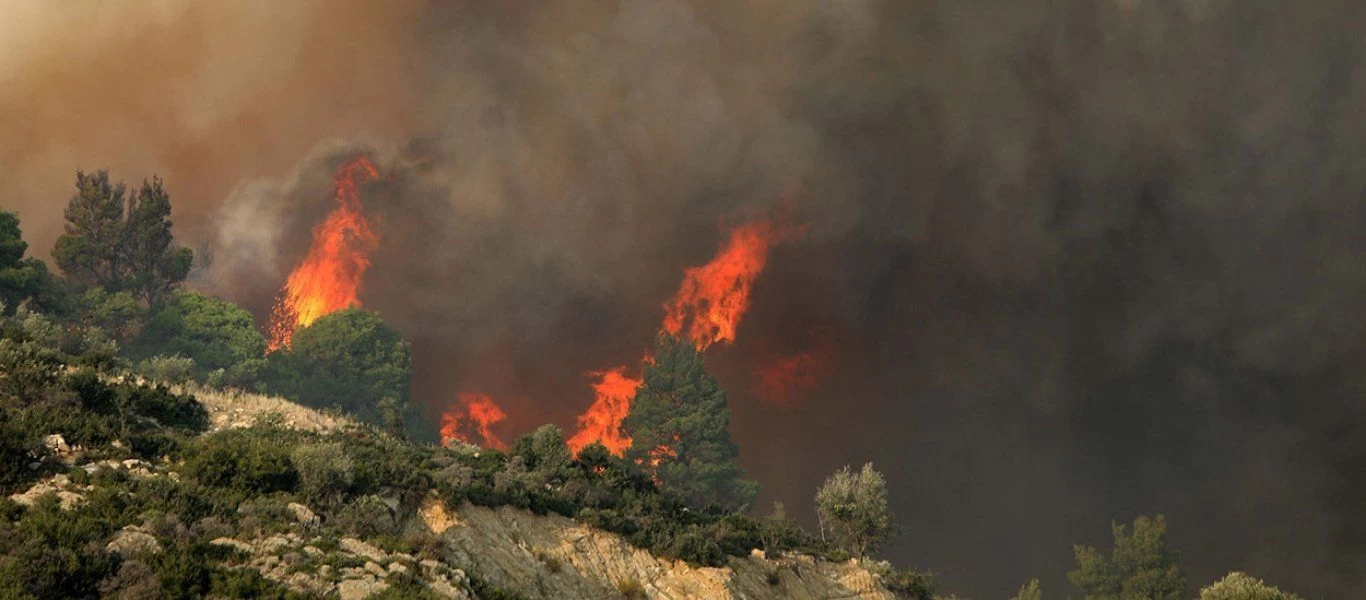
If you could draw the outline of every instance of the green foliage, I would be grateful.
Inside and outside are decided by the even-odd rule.
[[[86,290],[75,301],[76,318],[81,326],[86,329],[95,329],[106,332],[120,343],[128,343],[140,329],[146,318],[146,311],[137,301],[131,293],[124,291],[110,292],[102,287],[94,287]]]
[[[396,534],[398,530],[398,523],[388,505],[380,497],[373,495],[363,495],[345,505],[333,515],[329,522],[351,535],[361,537],[371,537]]]
[[[367,423],[384,426],[385,418],[380,401],[393,397],[406,413],[412,410],[408,403],[411,374],[411,346],[398,332],[385,324],[377,315],[359,308],[353,308],[328,315],[295,333],[291,350],[272,353],[269,358],[271,364],[267,391],[295,399],[305,405],[318,408],[338,407]]]
[[[136,366],[136,371],[147,378],[160,383],[177,384],[184,384],[195,378],[196,364],[193,359],[178,354],[171,356],[157,355],[142,361]]]
[[[0,598],[95,598],[100,581],[115,572],[119,564],[117,557],[105,552],[100,543],[112,530],[111,524],[97,518],[87,510],[61,511],[55,496],[49,495],[27,511],[9,534],[0,537]]]
[[[153,311],[145,326],[130,347],[131,356],[145,358],[157,355],[179,355],[193,359],[196,377],[202,380],[214,371],[221,369],[227,372],[243,369],[242,365],[261,358],[265,354],[266,340],[256,329],[251,314],[244,309],[225,301],[181,289],[170,295],[166,302]]]
[[[548,424],[542,426],[529,435],[518,438],[509,452],[509,456],[520,458],[525,468],[538,474],[541,479],[549,480],[563,478],[572,463],[572,456],[566,445],[563,432],[556,426]]]
[[[868,463],[858,472],[851,472],[847,466],[829,477],[817,491],[816,503],[823,530],[830,533],[838,545],[851,554],[859,557],[866,556],[868,552],[876,550],[893,532],[892,516],[889,508],[885,478]]]
[[[59,266],[72,281],[87,287],[98,286],[112,292],[127,291],[149,306],[158,305],[188,274],[192,260],[192,251],[175,245],[171,234],[170,199],[159,176],[144,184],[130,197],[123,185],[111,183],[107,170],[89,174],[78,171],[76,179],[77,192],[70,201],[64,213],[66,221],[65,232],[57,241],[52,254]]]
[[[1154,519],[1140,516],[1134,521],[1132,531],[1126,526],[1116,523],[1112,524],[1114,543],[1110,557],[1106,557],[1094,548],[1081,546],[1073,547],[1078,568],[1068,573],[1069,580],[1082,591],[1086,600],[1179,600],[1184,596],[1186,580],[1179,564],[1179,552],[1167,546],[1165,517],[1159,515]]]
[[[1282,591],[1276,587],[1267,585],[1263,581],[1240,572],[1233,572],[1216,582],[1202,589],[1198,600],[1300,600],[1300,596]]]
[[[34,474],[27,466],[35,457],[40,456],[43,448],[37,434],[32,430],[24,427],[14,419],[10,411],[0,411],[0,490],[7,490],[31,480]]]
[[[354,464],[340,443],[302,444],[294,449],[290,456],[299,477],[299,494],[305,501],[322,506],[332,506],[339,502],[353,483],[354,473]]]
[[[1042,600],[1041,588],[1038,579],[1032,579],[1029,583],[1022,587],[1016,595],[1013,600]]]
[[[890,569],[890,571],[882,575],[881,582],[897,598],[901,600],[934,600],[939,597],[935,595],[938,585],[933,575],[909,570]]]
[[[738,449],[730,436],[729,425],[730,414],[725,393],[715,378],[705,371],[700,353],[688,340],[662,334],[656,342],[654,363],[645,368],[644,381],[622,426],[633,441],[625,456],[630,460],[649,465],[662,488],[678,496],[691,507],[703,508],[713,504],[729,510],[741,510],[749,505],[758,493],[758,482],[744,480],[737,461]]]
[[[184,470],[187,475],[208,486],[224,488],[244,494],[257,495],[281,491],[293,491],[298,483],[298,473],[289,457],[290,450],[280,442],[271,430],[259,428],[250,428],[220,432],[200,438],[189,448]]]
[[[23,241],[17,214],[0,210],[0,306],[0,314],[12,315],[22,302],[29,299],[35,299],[40,304],[50,304],[55,288],[46,266],[41,260],[24,257],[29,245]]]

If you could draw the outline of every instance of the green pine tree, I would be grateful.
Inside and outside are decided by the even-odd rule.
[[[187,277],[192,261],[192,251],[175,245],[171,234],[170,199],[160,178],[145,182],[130,199],[123,185],[111,183],[107,170],[90,174],[77,171],[76,192],[64,213],[67,223],[53,250],[54,260],[71,281],[87,287],[102,287],[111,292],[127,291],[149,306],[159,304],[177,284]]]
[[[1186,578],[1179,564],[1179,552],[1167,545],[1165,517],[1160,515],[1152,519],[1141,516],[1135,519],[1132,528],[1116,523],[1112,525],[1114,544],[1109,558],[1092,547],[1074,546],[1077,569],[1068,573],[1069,580],[1082,591],[1086,600],[1180,600],[1185,597]]]
[[[742,479],[743,473],[737,462],[738,449],[729,432],[730,414],[725,393],[714,377],[705,371],[700,352],[687,340],[661,334],[656,344],[654,364],[646,366],[643,383],[622,428],[633,439],[625,457],[651,469],[662,488],[678,496],[687,504],[698,508],[714,505],[730,510],[740,510],[751,504],[758,492],[758,483]]]
[[[24,257],[29,245],[23,240],[18,218],[15,213],[0,211],[0,302],[3,314],[13,314],[21,302],[34,297],[41,302],[46,296],[51,287],[51,279],[45,264],[37,259]]]

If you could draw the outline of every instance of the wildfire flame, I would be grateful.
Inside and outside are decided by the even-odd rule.
[[[441,437],[443,445],[455,441],[470,443],[479,443],[482,447],[506,450],[508,446],[499,436],[492,431],[492,426],[506,418],[506,413],[496,405],[490,397],[484,394],[468,393],[460,393],[456,404],[446,411],[442,418]],[[479,441],[475,442],[472,434],[477,434]]]
[[[599,377],[598,382],[592,385],[597,399],[585,413],[578,417],[579,431],[566,442],[570,449],[575,455],[585,447],[595,442],[600,443],[615,455],[622,456],[632,441],[621,432],[620,425],[627,415],[638,388],[643,384],[643,380],[625,375],[626,366],[619,366],[602,372],[590,373]]]
[[[673,335],[686,334],[701,352],[718,342],[732,343],[740,320],[747,309],[752,285],[764,268],[769,250],[779,237],[779,231],[773,222],[765,220],[745,224],[733,229],[727,242],[713,259],[704,265],[686,269],[683,282],[672,300],[665,304],[665,316],[661,329]],[[626,376],[624,366],[601,372],[602,378],[594,387],[597,399],[578,419],[580,429],[568,442],[575,453],[593,442],[601,443],[615,455],[622,456],[632,441],[619,430],[643,380]],[[654,358],[646,356],[643,362],[652,363]]]
[[[675,297],[665,305],[666,313],[662,328],[669,333],[675,335],[685,332],[701,352],[717,342],[733,343],[740,319],[748,308],[751,286],[765,266],[768,252],[776,238],[774,225],[768,221],[759,221],[740,226],[732,230],[729,240],[716,257],[703,266],[690,268],[685,271],[685,277]]]
[[[378,177],[378,170],[366,156],[357,156],[341,166],[334,178],[334,193],[338,206],[313,232],[313,242],[305,258],[290,275],[272,312],[269,325],[269,352],[290,347],[295,329],[306,327],[327,314],[360,304],[357,294],[362,284],[363,275],[370,265],[369,254],[377,248],[380,240],[366,216],[360,203],[358,191],[361,185]]]

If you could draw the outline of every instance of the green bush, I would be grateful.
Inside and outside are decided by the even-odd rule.
[[[322,444],[304,444],[295,448],[291,455],[291,460],[299,476],[299,494],[307,502],[326,507],[334,505],[344,497],[352,484],[354,476],[354,464],[340,443],[324,443]]]
[[[189,448],[184,473],[205,485],[229,489],[245,494],[258,495],[281,491],[293,491],[298,483],[298,473],[289,457],[289,448],[281,445],[278,439],[273,439],[270,431],[251,429],[225,431],[203,437]]]
[[[1198,600],[1300,600],[1299,596],[1283,591],[1260,580],[1240,572],[1232,572],[1222,579],[1202,589]]]
[[[352,308],[328,315],[294,333],[292,349],[270,353],[268,358],[267,391],[294,399],[307,406],[318,408],[338,407],[362,421],[379,426],[385,425],[385,415],[381,408],[381,400],[393,397],[405,415],[412,410],[408,402],[411,376],[411,352],[409,344],[398,332],[387,325],[375,314],[359,308]]]
[[[175,384],[184,384],[195,378],[196,372],[196,363],[194,359],[177,354],[170,356],[158,355],[141,361],[136,368],[137,372],[151,380],[162,383]]]
[[[255,360],[259,361],[265,354],[266,341],[256,328],[251,315],[248,311],[226,301],[189,291],[182,290],[176,292],[152,313],[146,324],[130,347],[130,354],[136,358],[148,359],[157,355],[174,355],[189,358],[192,362],[192,374],[200,380],[217,370],[230,371],[239,365]]]
[[[343,506],[332,515],[329,523],[356,537],[373,537],[383,535],[391,535],[397,532],[399,526],[388,505],[379,496],[365,495],[359,497]]]

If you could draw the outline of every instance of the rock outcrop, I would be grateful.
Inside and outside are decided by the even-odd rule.
[[[855,561],[833,563],[800,556],[772,560],[757,551],[745,558],[733,557],[726,568],[692,567],[681,561],[663,559],[630,545],[618,535],[594,529],[558,515],[540,516],[510,508],[491,509],[466,505],[455,511],[455,523],[444,531],[449,563],[458,564],[489,583],[534,598],[621,598],[626,590],[651,599],[756,599],[832,600],[837,599],[891,600],[895,597],[880,584],[875,576]]]

